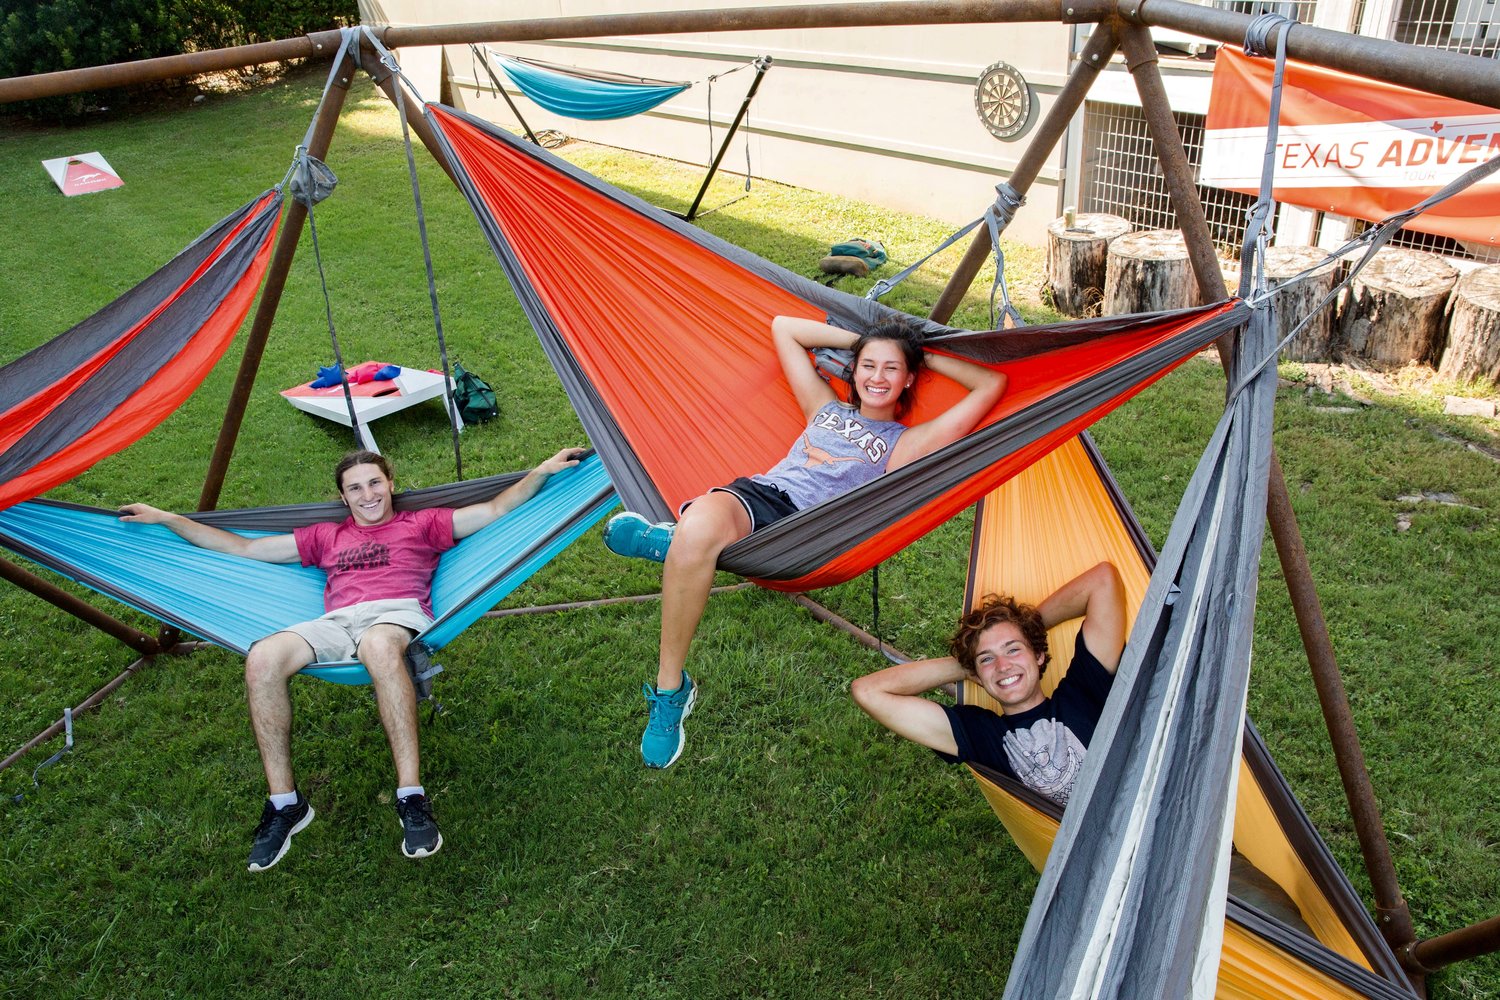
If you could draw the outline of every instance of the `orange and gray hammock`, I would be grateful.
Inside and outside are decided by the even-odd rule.
[[[217,223],[165,265],[103,309],[0,369],[0,510],[40,494],[133,443],[173,412],[198,386],[221,357],[247,314],[267,265],[282,206],[281,187],[267,191]]]
[[[806,423],[782,375],[770,338],[770,320],[779,314],[803,316],[857,331],[893,310],[801,277],[680,221],[488,123],[444,106],[428,104],[425,111],[460,185],[626,506],[657,521],[671,518],[681,503],[734,478],[772,467]],[[992,366],[1008,374],[1010,389],[975,431],[956,443],[840,497],[799,512],[728,547],[719,565],[774,589],[801,591],[849,580],[922,536],[1239,324],[1249,310],[1237,301],[1190,310],[977,333],[925,323],[926,346]],[[930,373],[919,381],[912,421],[923,421],[952,405],[964,390]]]

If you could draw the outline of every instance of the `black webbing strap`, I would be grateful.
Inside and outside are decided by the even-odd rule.
[[[403,99],[395,102],[400,120],[422,251],[444,382],[444,394],[455,458],[456,481],[462,481],[463,477],[459,431],[461,423],[453,393],[453,383],[435,281],[435,276],[409,127]],[[398,92],[401,85],[406,85],[421,102],[421,96],[402,73],[392,53],[381,44],[367,26],[364,31],[379,57],[381,64],[396,76]]]
[[[507,104],[524,131],[527,137],[534,145],[541,146],[542,144],[520,112],[489,63],[488,57],[481,53],[477,44],[470,43],[471,55],[476,63],[483,65],[496,93],[498,93]],[[475,72],[476,89],[480,87],[477,72]]]
[[[1000,328],[1007,316],[1015,327],[1025,326],[1024,321],[1011,302],[1005,277],[1005,263],[999,237],[1012,220],[1016,211],[1025,204],[1025,198],[1006,181],[996,186],[997,198],[985,213],[953,233],[930,252],[889,279],[878,279],[866,294],[866,298],[876,301],[906,279],[929,260],[984,223],[990,235],[996,270],[990,296],[990,323],[993,328]]]
[[[39,764],[34,770],[32,777],[33,787],[39,789],[40,785],[38,778],[40,771],[51,766],[59,761],[64,755],[72,750],[74,746],[73,719],[73,711],[71,707],[65,707],[63,718],[65,737],[65,745]],[[24,797],[24,793],[17,793],[11,797],[13,802],[20,803]]]
[[[747,68],[754,67],[761,75],[769,65],[769,57],[759,56],[752,60],[721,73],[707,75],[706,80],[706,121],[708,128],[708,164],[714,164],[716,153],[713,131],[712,102],[713,85],[716,80]],[[748,192],[752,186],[752,179],[750,145],[749,110],[747,105],[744,120],[746,131],[744,151],[746,164],[744,190]]]

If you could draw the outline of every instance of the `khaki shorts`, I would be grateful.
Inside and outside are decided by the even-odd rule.
[[[370,628],[378,624],[393,624],[406,628],[415,635],[430,627],[434,620],[423,612],[417,599],[395,599],[370,601],[337,609],[311,621],[291,625],[279,631],[293,633],[304,639],[313,650],[316,663],[328,663],[356,660],[359,641]]]

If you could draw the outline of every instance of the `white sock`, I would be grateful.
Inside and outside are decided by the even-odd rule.
[[[396,795],[398,801],[411,795],[418,794],[425,795],[424,787],[420,785],[414,786],[404,786],[397,788]]]
[[[281,810],[292,805],[297,801],[298,793],[294,790],[290,792],[269,794],[269,799],[274,809]]]

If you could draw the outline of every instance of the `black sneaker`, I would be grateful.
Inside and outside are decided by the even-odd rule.
[[[253,844],[248,863],[248,870],[253,872],[266,870],[276,865],[286,853],[292,836],[307,827],[316,814],[308,801],[298,791],[296,801],[290,805],[278,810],[267,800],[264,806],[261,818],[253,833]]]
[[[430,803],[425,795],[418,793],[399,799],[395,806],[403,828],[402,853],[409,858],[421,858],[437,853],[442,845],[442,836],[433,817]]]

